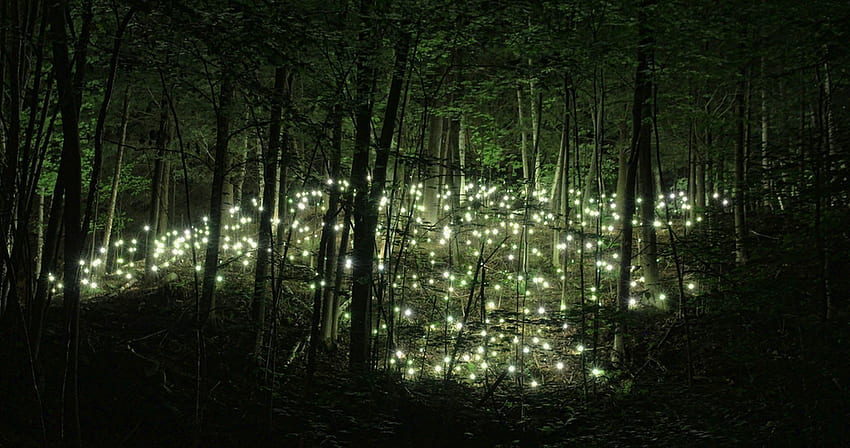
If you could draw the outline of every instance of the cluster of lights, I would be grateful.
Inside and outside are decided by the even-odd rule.
[[[380,227],[381,236],[404,235],[404,254],[382,254],[375,266],[386,278],[386,288],[405,305],[393,307],[395,318],[392,325],[424,328],[424,335],[410,340],[399,340],[401,347],[387,355],[388,363],[410,379],[427,375],[460,377],[476,384],[486,380],[488,372],[506,371],[524,377],[531,388],[555,379],[553,375],[578,365],[577,359],[586,355],[584,345],[575,343],[577,335],[561,311],[567,310],[559,295],[571,278],[561,266],[555,271],[542,261],[552,252],[536,246],[537,240],[529,237],[561,225],[556,215],[547,210],[548,192],[536,189],[525,207],[516,206],[520,192],[508,187],[472,180],[455,195],[446,185],[436,194],[437,204],[425,204],[427,186],[414,182],[380,198],[379,209],[399,214],[388,229]],[[94,293],[111,279],[129,281],[145,274],[136,254],[147,246],[153,248],[147,268],[152,273],[185,266],[201,271],[201,259],[192,266],[192,253],[201,258],[209,241],[209,218],[203,217],[201,226],[166,232],[150,243],[150,227],[144,226],[145,233],[131,241],[118,240],[109,248],[98,248],[96,257],[80,261],[84,275],[80,283]],[[614,284],[620,260],[616,250],[619,231],[616,197],[583,198],[580,191],[570,189],[570,202],[577,207],[568,224],[572,230],[559,231],[554,249],[571,269],[577,269],[579,257],[608,284]],[[349,182],[327,179],[321,188],[297,192],[287,201],[288,223],[284,230],[293,234],[288,260],[312,266],[323,228],[321,218],[326,209],[325,194],[330,189],[349,190]],[[221,239],[222,258],[240,260],[235,265],[248,270],[257,247],[255,222],[262,205],[252,198],[253,211],[245,214],[237,207],[229,208]],[[702,221],[685,192],[680,191],[658,196],[655,205],[659,215],[670,216],[668,223],[655,218],[651,224],[661,230],[677,221],[688,228]],[[470,297],[476,297],[482,274],[478,261],[486,258],[487,296],[480,298],[482,310],[480,316],[465,309]],[[643,276],[630,283],[636,294],[629,301],[630,310],[642,307],[638,294],[646,287]],[[600,306],[611,298],[591,286],[586,298]],[[406,266],[421,259],[429,269],[402,269],[383,260],[398,259]],[[384,320],[371,329],[374,335],[385,335],[390,329]],[[604,369],[591,366],[586,372],[593,378],[605,377]],[[113,271],[106,274],[105,261],[109,250],[115,261]],[[52,274],[49,278],[55,292],[63,286]],[[713,199],[725,207],[730,203],[715,192]],[[349,256],[342,263],[347,272],[352,268],[353,261]],[[310,288],[327,287],[324,279],[310,284]],[[687,291],[695,291],[697,283],[687,282]],[[541,367],[530,371],[526,359]],[[439,298],[440,305],[434,306],[429,298]],[[226,270],[215,281],[225,282]],[[440,257],[434,250],[442,246]],[[636,218],[634,225],[645,225]],[[574,343],[557,342],[566,339]]]

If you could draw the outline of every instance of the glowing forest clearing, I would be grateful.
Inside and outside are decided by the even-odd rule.
[[[630,446],[745,445],[846,446],[850,440],[850,306],[850,127],[850,52],[846,46],[850,1],[439,1],[196,1],[8,0],[0,8],[0,417],[0,447],[233,446]]]
[[[566,228],[558,228],[558,218],[548,210],[547,195],[539,190],[531,200],[506,185],[467,184],[456,206],[443,205],[437,224],[428,223],[421,184],[412,183],[381,199],[380,211],[386,221],[380,227],[371,319],[373,366],[396,371],[405,379],[428,377],[448,378],[485,386],[508,375],[517,383],[532,388],[552,382],[584,382],[602,380],[611,364],[610,321],[615,312],[620,240],[616,196],[583,199],[580,191],[569,190],[575,211]],[[145,244],[146,234],[114,242],[108,252],[115,262],[115,270],[105,273],[107,248],[98,248],[96,257],[81,262],[88,295],[97,296],[145,276],[163,279],[172,271],[188,286],[193,268],[200,273],[209,233],[206,216],[201,228],[168,231],[154,241],[153,263],[146,266],[136,255]],[[284,253],[277,253],[278,272],[285,252],[288,264],[314,268],[328,196],[320,189],[294,193],[277,238]],[[261,208],[255,199],[248,211],[230,207],[222,238],[219,287],[226,290],[230,282],[246,282],[245,273],[253,268],[256,251],[256,224]],[[656,217],[650,224],[669,246],[669,233],[697,232],[704,220],[684,191],[672,191],[667,195],[659,195],[655,203]],[[670,309],[669,301],[677,307],[682,300],[671,255],[663,255],[660,260],[674,275],[660,280],[653,298],[640,266],[634,265],[639,253],[634,254],[629,309]],[[309,282],[310,295],[329,298],[334,281],[311,269],[315,278]],[[690,275],[682,281],[686,302],[700,293],[700,278]],[[711,214],[726,213],[731,202],[714,193],[709,200]],[[344,297],[340,308],[331,310],[331,319],[348,321]],[[349,274],[353,263],[350,254],[341,261],[341,275]],[[450,190],[437,197],[450,204]],[[343,225],[335,224],[332,233],[339,234]],[[645,225],[634,218],[635,227]],[[339,187],[345,192],[347,181]]]

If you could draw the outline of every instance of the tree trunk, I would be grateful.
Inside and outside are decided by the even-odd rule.
[[[333,319],[337,313],[334,309],[334,298],[336,294],[336,274],[338,269],[337,262],[336,233],[337,214],[339,210],[341,193],[340,188],[342,141],[342,109],[340,105],[335,105],[332,111],[333,123],[329,174],[331,181],[328,204],[328,212],[333,212],[332,216],[326,215],[324,225],[335,233],[327,247],[325,268],[323,274],[323,279],[328,285],[323,289],[322,304],[322,313],[320,325],[321,329],[321,342],[327,348],[332,347],[335,341],[333,331],[334,323]]]
[[[526,182],[533,182],[533,175],[532,171],[534,162],[533,157],[529,152],[527,130],[526,132],[525,124],[523,102],[522,88],[519,85],[516,90],[517,106],[517,124],[520,134],[520,146],[523,176]]]
[[[357,102],[355,114],[355,150],[352,163],[351,184],[355,193],[353,214],[354,220],[354,265],[351,308],[350,355],[350,367],[354,372],[368,369],[371,326],[370,312],[372,293],[374,253],[379,201],[385,186],[388,160],[402,88],[408,48],[407,37],[403,36],[396,47],[396,58],[386,106],[383,127],[377,143],[375,165],[370,188],[367,178],[368,170],[372,107],[372,73],[368,58],[374,50],[368,36],[369,27],[365,26],[359,37],[360,43],[365,44],[358,56],[357,67]],[[368,12],[369,0],[361,2],[361,12]]]
[[[759,88],[760,102],[760,117],[761,121],[760,146],[760,160],[761,176],[763,191],[763,198],[762,203],[764,207],[768,208],[772,206],[771,198],[774,197],[772,185],[769,175],[768,142],[769,132],[769,121],[767,105],[767,98],[765,86],[763,85]],[[765,70],[764,58],[762,56],[760,69],[762,85],[766,82],[764,70]]]
[[[734,221],[736,262],[741,265],[746,264],[747,260],[746,239],[747,231],[745,199],[746,182],[745,177],[745,122],[746,118],[745,111],[745,87],[743,81],[740,81],[737,86],[735,98],[736,128],[735,160]]]
[[[345,212],[342,224],[342,232],[337,257],[337,266],[332,295],[332,303],[331,307],[332,313],[331,322],[332,320],[331,341],[337,341],[339,334],[339,323],[340,301],[342,293],[342,284],[345,273],[346,263],[346,256],[348,252],[351,230],[352,211],[350,204],[343,207]]]
[[[644,122],[641,122],[638,157],[638,190],[637,194],[641,197],[640,210],[642,249],[640,255],[642,270],[645,280],[645,284],[651,296],[651,303],[657,308],[665,311],[669,309],[668,302],[659,299],[658,283],[659,279],[657,259],[657,240],[656,229],[654,225],[655,217],[655,200],[656,194],[654,186],[655,181],[653,174],[651,151],[651,113],[647,107],[643,111],[641,117]],[[648,48],[646,58],[651,61],[652,55]]]
[[[34,256],[34,271],[37,276],[40,271],[43,257],[44,233],[44,217],[45,199],[43,194],[37,194],[37,207],[36,222],[34,225],[34,230],[36,245]]]
[[[234,200],[234,184],[227,173],[231,171],[229,166],[225,168],[225,181],[222,190],[222,200],[221,204],[222,210],[222,217],[227,220],[233,214]]]
[[[171,179],[172,175],[170,163],[163,161],[162,171],[160,201],[160,209],[158,215],[157,229],[159,234],[167,234],[169,221],[169,195],[172,190]]]
[[[265,185],[264,176],[265,164],[262,162],[264,149],[263,147],[262,140],[259,136],[256,140],[254,156],[254,160],[252,163],[253,170],[256,174],[256,184],[255,197],[260,204],[264,197],[264,189]],[[275,189],[275,208],[273,211],[273,222],[278,219],[278,211],[277,192]],[[275,170],[275,176],[277,176],[277,167]]]
[[[529,95],[531,100],[530,115],[532,130],[532,148],[533,158],[532,168],[533,186],[535,191],[540,190],[540,175],[543,162],[540,147],[540,133],[542,114],[542,102],[543,104],[542,92],[539,92],[533,80],[529,82]]]
[[[832,104],[832,87],[830,75],[829,55],[825,48],[826,60],[822,67],[822,78],[820,82],[820,113],[821,119],[819,120],[820,136],[819,144],[816,145],[815,166],[816,207],[815,208],[816,248],[818,255],[818,282],[817,293],[821,301],[821,317],[824,321],[833,319],[836,311],[830,284],[830,250],[825,233],[824,215],[823,209],[832,205],[831,194],[828,190],[833,179],[833,170],[832,165],[838,150]]]
[[[451,196],[444,202],[455,210],[460,206],[460,188],[458,172],[459,161],[460,135],[460,118],[452,118],[449,122],[449,132],[447,136],[447,151],[445,160],[443,162],[446,168],[446,180],[447,188],[445,190]]]
[[[110,246],[120,183],[120,177],[123,159],[124,147],[126,142],[127,130],[127,126],[129,118],[130,90],[129,85],[125,91],[122,107],[119,142],[116,149],[115,164],[110,193],[110,198],[107,207],[107,213],[102,242],[102,247],[106,248],[105,263],[107,271],[111,271],[113,262],[115,257],[109,255],[115,252],[110,250]]]
[[[289,166],[291,162],[291,155],[293,151],[292,144],[289,134],[286,130],[283,130],[280,145],[280,154],[278,170],[278,181],[275,185],[274,192],[278,198],[277,204],[279,213],[276,228],[276,249],[278,253],[283,253],[283,248],[287,231],[289,210],[288,195],[288,178]],[[286,95],[288,96],[292,94],[287,88]]]
[[[368,200],[369,196],[369,160],[370,156],[372,104],[371,102],[372,88],[365,55],[359,55],[357,66],[357,84],[355,118],[355,144],[351,172],[351,186],[354,192],[354,206],[353,210],[354,228],[353,276],[351,309],[350,344],[350,367],[354,372],[368,369],[370,333],[369,305],[371,301],[374,236],[367,230],[370,207]],[[365,44],[366,38],[361,35],[361,44]],[[369,3],[363,0],[362,4]]]
[[[465,125],[463,117],[461,117],[458,124],[459,128],[458,155],[459,171],[458,170],[459,184],[459,194],[457,199],[460,204],[466,201],[466,173],[467,163],[466,161],[468,148],[468,130]],[[403,178],[403,176],[398,176],[398,178]]]
[[[235,173],[233,177],[233,200],[234,206],[239,207],[242,213],[246,213],[243,206],[243,190],[247,167],[247,162],[249,151],[249,135],[247,132],[243,138],[243,146],[239,153],[238,159],[235,163]]]
[[[96,221],[98,188],[101,172],[103,153],[103,142],[107,116],[111,102],[118,69],[118,65],[123,35],[136,9],[131,8],[120,23],[114,37],[107,78],[102,101],[97,118],[94,137],[94,157],[86,204],[86,211],[83,221],[82,231],[85,233],[89,232],[92,219]],[[92,242],[92,249],[96,246],[96,241],[93,235]]]
[[[626,181],[622,183],[623,189],[622,194],[618,194],[618,200],[621,205],[621,240],[619,277],[617,287],[617,309],[620,314],[625,314],[628,310],[628,305],[630,297],[631,263],[633,248],[633,231],[632,218],[635,208],[635,181],[642,152],[649,152],[651,144],[651,128],[648,120],[651,116],[650,103],[652,92],[651,67],[653,38],[647,25],[647,10],[655,0],[642,0],[638,14],[638,34],[639,40],[632,117],[632,133],[631,150],[626,171]],[[612,356],[613,363],[625,361],[626,349],[625,337],[627,333],[623,315],[616,324]]]
[[[262,178],[264,182],[259,227],[254,286],[251,305],[251,317],[257,333],[254,353],[258,354],[262,345],[265,322],[270,267],[272,263],[272,241],[273,217],[277,203],[277,176],[280,145],[280,137],[282,125],[281,119],[283,98],[289,76],[287,70],[279,67],[275,69],[274,82],[269,121],[269,137],[265,155],[261,158],[264,171]]]
[[[146,236],[145,249],[146,267],[148,274],[152,273],[152,269],[155,264],[154,254],[155,242],[160,232],[158,228],[159,220],[159,215],[161,210],[163,169],[164,159],[166,148],[169,140],[168,135],[168,118],[169,114],[165,92],[160,104],[160,116],[158,129],[155,143],[157,150],[151,184],[151,191],[147,232]]]
[[[599,198],[603,192],[603,187],[600,174],[602,153],[604,142],[605,95],[604,80],[604,71],[600,70],[597,78],[595,75],[593,84],[594,90],[593,96],[594,104],[593,117],[594,135],[593,146],[590,164],[582,196],[583,202],[590,198],[596,197]]]
[[[223,75],[220,91],[220,98],[216,114],[216,129],[215,162],[211,190],[209,228],[209,235],[203,274],[203,284],[201,300],[202,321],[215,320],[215,291],[217,281],[221,231],[223,218],[222,213],[223,196],[226,172],[231,114],[231,105],[233,98],[233,81],[228,73]]]
[[[561,267],[566,266],[560,262],[561,252],[561,235],[568,227],[570,203],[569,202],[570,150],[570,90],[569,75],[564,76],[564,106],[560,149],[555,173],[553,179],[552,193],[550,197],[550,210],[556,218],[557,226],[553,233],[553,249],[552,262],[554,267]],[[566,304],[562,300],[562,305]],[[566,257],[566,251],[563,256]]]
[[[79,130],[80,90],[84,76],[85,52],[75,52],[75,56],[84,60],[78,61],[78,70],[73,75],[68,49],[66,15],[69,11],[67,1],[60,0],[57,4],[48,9],[50,17],[50,32],[53,43],[54,69],[58,90],[58,98],[62,116],[63,143],[59,174],[65,193],[66,204],[80,204],[82,199],[81,154]],[[65,240],[64,245],[64,283],[63,304],[65,319],[67,349],[63,385],[62,441],[65,447],[80,447],[81,441],[78,394],[78,364],[80,303],[79,262],[82,250],[84,234],[81,228],[81,212],[78,206],[65,208],[64,217]],[[86,33],[82,32],[80,38],[86,42],[78,42],[78,47],[87,45]],[[87,15],[84,21],[90,23],[91,18]]]
[[[440,157],[442,144],[443,130],[443,122],[442,118],[432,114],[429,119],[429,127],[428,132],[429,138],[427,144],[423,170],[425,178],[423,183],[424,185],[424,194],[423,203],[425,207],[425,219],[435,225],[439,219],[440,213],[439,209],[440,205],[439,196],[442,192],[440,191],[439,166],[443,162]]]

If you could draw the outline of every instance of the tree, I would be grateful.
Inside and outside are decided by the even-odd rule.
[[[116,148],[113,177],[112,178],[109,200],[107,204],[107,212],[102,240],[102,247],[106,249],[105,260],[106,269],[110,270],[115,256],[109,257],[113,252],[109,250],[112,235],[117,203],[120,183],[122,165],[127,135],[127,127],[129,119],[130,93],[130,87],[128,86],[125,91],[123,101],[121,117],[119,141]]]
[[[282,106],[292,78],[286,69],[281,67],[274,70],[274,84],[271,96],[268,145],[263,156],[262,165],[264,169],[263,179],[264,183],[263,190],[262,209],[260,217],[253,294],[251,304],[251,317],[257,333],[256,354],[262,343],[262,337],[265,326],[266,308],[268,297],[269,274],[273,259],[272,228],[274,213],[277,206],[276,186],[278,181],[277,175],[280,144]]]
[[[68,39],[66,34],[68,3],[60,0],[50,10],[50,34],[52,42],[54,69],[57,84],[59,105],[62,113],[62,130],[63,136],[62,155],[59,173],[64,188],[65,206],[63,223],[65,231],[64,256],[64,287],[63,304],[65,320],[67,347],[63,388],[62,440],[66,447],[78,447],[82,445],[80,425],[78,387],[80,308],[80,266],[76,261],[81,259],[85,233],[81,226],[81,210],[76,205],[82,201],[81,155],[79,131],[80,90],[84,75],[87,42],[91,24],[91,12],[85,15],[84,23],[75,54],[77,66],[73,72],[68,50]]]
[[[633,252],[633,229],[632,216],[635,210],[635,183],[640,158],[651,151],[651,107],[652,83],[650,62],[652,53],[653,38],[648,23],[648,13],[655,0],[641,0],[638,12],[638,34],[637,61],[635,75],[634,99],[632,105],[632,142],[626,170],[626,179],[621,185],[623,190],[618,192],[619,208],[623,212],[620,218],[621,238],[621,246],[619,254],[620,263],[619,276],[617,284],[617,310],[622,314],[627,313],[631,294],[631,263]],[[615,362],[625,361],[626,349],[625,339],[627,332],[622,318],[616,327],[612,357]],[[653,224],[644,222],[644,226]]]
[[[223,215],[222,210],[224,186],[227,166],[228,150],[230,138],[230,124],[232,117],[232,106],[234,91],[234,81],[231,73],[225,72],[221,75],[218,103],[215,109],[216,121],[216,134],[213,177],[211,187],[209,215],[209,235],[203,273],[203,284],[201,299],[202,316],[204,321],[209,320],[215,321],[215,291],[218,280],[219,257],[221,234],[223,223]]]
[[[745,137],[746,127],[746,111],[743,74],[741,74],[742,79],[738,81],[735,93],[734,105],[735,109],[735,123],[736,129],[734,167],[734,220],[735,242],[735,258],[737,263],[742,265],[746,264],[748,259],[746,243],[747,228],[746,215],[746,167],[745,163],[746,153],[746,141]]]

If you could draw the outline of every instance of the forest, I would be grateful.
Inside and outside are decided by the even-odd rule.
[[[850,109],[850,3],[837,0],[2,0],[0,12],[0,447],[410,446],[415,447],[709,446],[845,446],[850,444]]]

